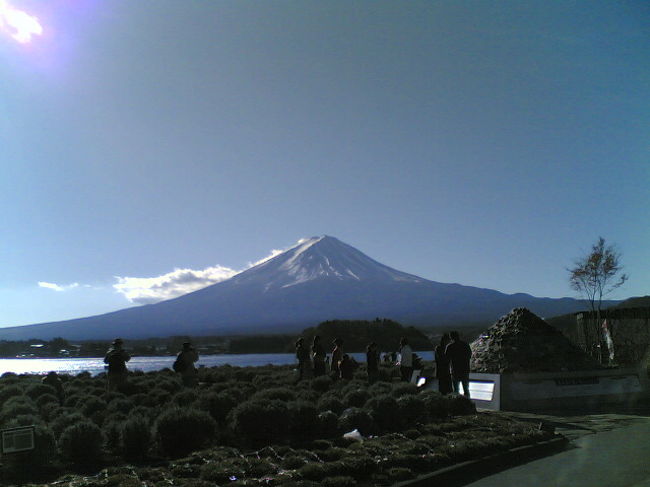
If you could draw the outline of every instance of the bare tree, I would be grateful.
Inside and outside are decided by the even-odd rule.
[[[601,309],[603,297],[607,295],[627,281],[628,276],[621,272],[623,268],[620,262],[621,255],[613,245],[607,245],[604,238],[599,237],[598,241],[592,246],[591,251],[585,256],[576,260],[572,268],[568,268],[570,285],[573,289],[581,294],[589,303],[592,312],[591,316],[596,318],[593,331],[596,337],[600,337],[598,342],[603,342],[599,329],[601,321]]]

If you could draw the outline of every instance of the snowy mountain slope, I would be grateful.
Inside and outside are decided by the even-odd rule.
[[[582,302],[568,298],[556,299],[538,298],[525,294],[508,295],[492,290],[431,281],[393,269],[380,263],[333,237],[323,236],[304,240],[294,247],[275,257],[217,284],[167,301],[74,320],[1,329],[3,339],[51,338],[59,335],[71,339],[105,339],[120,336],[131,338],[178,335],[224,335],[296,332],[329,319],[373,319],[377,317],[391,318],[407,324],[451,328],[464,325],[489,324],[514,307],[527,307],[540,316],[552,316],[584,309]]]

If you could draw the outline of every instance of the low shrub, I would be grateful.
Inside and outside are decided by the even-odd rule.
[[[161,447],[163,452],[171,456],[177,456],[185,454],[204,446],[216,433],[217,425],[210,415],[204,411],[191,408],[186,409],[176,408],[171,408],[166,410],[157,418],[155,428],[155,436]]]
[[[178,406],[182,408],[185,407],[192,407],[199,397],[197,392],[190,389],[180,391],[173,396],[172,401]]]
[[[128,414],[133,408],[135,404],[132,400],[128,399],[124,395],[120,394],[118,397],[114,397],[112,401],[108,403],[106,409],[108,413],[113,413],[120,412],[118,413]]]
[[[77,403],[77,406],[85,416],[90,418],[97,413],[102,413],[106,411],[107,407],[107,403],[98,397],[94,396],[90,396],[82,400]]]
[[[436,391],[423,391],[419,396],[424,402],[427,413],[431,419],[440,418],[438,419],[446,418],[449,414],[449,402],[446,396],[443,395]]]
[[[364,480],[370,478],[373,473],[377,471],[377,464],[371,456],[364,454],[357,454],[353,456],[349,455],[342,459],[341,464],[342,462],[345,471],[350,473],[348,474],[358,480]]]
[[[8,380],[4,379],[6,372],[3,376],[3,383],[1,388],[0,386],[0,405],[4,405],[4,404],[9,398],[17,396],[23,396],[23,390],[20,386],[16,385],[7,385]]]
[[[201,396],[199,402],[200,408],[208,412],[216,421],[221,423],[224,422],[227,416],[237,403],[236,399],[230,394],[226,392],[207,392]]]
[[[37,397],[34,402],[39,408],[42,412],[44,406],[48,404],[54,404],[59,405],[59,399],[54,394],[49,393],[43,394]]]
[[[306,464],[305,459],[299,456],[294,455],[290,455],[283,458],[281,462],[281,466],[285,469],[296,470],[300,468]]]
[[[318,420],[320,435],[325,438],[331,438],[339,435],[340,431],[338,420],[338,416],[333,412],[328,410],[323,412],[318,415]]]
[[[252,442],[277,442],[286,438],[289,430],[289,416],[286,403],[278,400],[271,400],[266,402],[254,401],[247,401],[234,408],[232,412],[232,426],[235,432],[239,433],[245,441]]]
[[[353,477],[347,476],[334,476],[332,477],[325,477],[321,482],[322,487],[354,487],[357,482]]]
[[[334,382],[332,380],[329,376],[321,376],[314,378],[311,382],[311,386],[314,390],[322,393],[328,391],[332,386]]]
[[[388,431],[396,429],[400,427],[399,405],[396,399],[390,395],[384,394],[369,399],[364,406],[364,409],[370,411],[371,414],[379,429],[383,431]]]
[[[288,402],[296,399],[296,393],[291,389],[284,387],[276,387],[262,390],[254,394],[251,398],[251,400],[256,401],[263,401],[276,400]]]
[[[392,386],[394,387],[391,393],[393,397],[397,398],[406,395],[415,395],[419,393],[419,390],[415,384],[404,382]]]
[[[317,403],[317,409],[320,411],[331,411],[339,415],[345,408],[345,406],[341,400],[337,397],[331,394],[326,394],[319,399]]]
[[[146,457],[151,444],[152,437],[151,433],[151,429],[147,419],[139,415],[132,415],[123,425],[120,432],[120,440],[122,453],[125,459],[130,460],[140,460]]]
[[[315,437],[319,431],[319,422],[318,413],[316,407],[311,403],[303,401],[294,401],[287,404],[289,416],[289,429],[292,437],[296,438],[305,439]]]
[[[101,462],[102,454],[102,446],[104,442],[104,436],[99,427],[87,419],[85,419],[69,426],[62,432],[58,442],[59,448],[64,459],[68,460],[77,466],[83,467],[96,465]]]
[[[370,434],[376,430],[376,425],[371,415],[367,410],[358,408],[347,408],[342,414],[339,419],[339,428],[346,432],[356,429],[363,435],[366,436]]]
[[[454,395],[447,396],[449,412],[452,416],[468,415],[476,413],[476,407],[474,403],[469,399],[463,395],[459,395],[453,394]]]
[[[38,416],[39,412],[36,406],[31,403],[23,402],[15,402],[12,404],[7,404],[3,406],[0,412],[0,422],[4,424],[20,415]]]
[[[403,425],[410,426],[419,421],[425,420],[427,415],[426,404],[424,400],[417,395],[405,395],[397,399],[400,417]]]
[[[245,477],[246,473],[247,463],[243,458],[236,458],[218,462],[209,463],[201,467],[200,472],[200,479],[213,482],[217,484],[224,483],[228,483],[233,480],[237,480]]]
[[[332,467],[326,463],[314,462],[309,462],[297,470],[298,475],[303,479],[314,481],[320,481],[332,473]]]
[[[370,397],[370,394],[364,389],[356,389],[347,393],[344,397],[343,401],[347,407],[362,407],[367,401]]]
[[[412,471],[408,468],[398,467],[387,469],[386,474],[390,482],[397,482],[411,479],[415,476]]]
[[[28,386],[25,390],[25,395],[29,397],[33,400],[35,400],[39,397],[45,394],[50,394],[56,396],[56,390],[52,387],[48,385],[36,383]]]

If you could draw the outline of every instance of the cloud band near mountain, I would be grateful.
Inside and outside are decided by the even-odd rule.
[[[236,270],[218,265],[199,270],[187,269],[178,269],[160,276],[145,278],[116,276],[117,282],[112,288],[122,294],[131,302],[138,304],[151,304],[183,295],[203,288],[230,278],[242,271],[265,262],[285,251],[283,250],[273,249],[269,255],[253,263],[249,263],[244,270]]]

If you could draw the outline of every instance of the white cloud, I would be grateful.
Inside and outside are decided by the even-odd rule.
[[[149,304],[177,297],[227,279],[235,275],[238,271],[218,265],[201,270],[185,269],[175,269],[171,272],[157,277],[145,278],[116,276],[118,283],[113,285],[114,289],[123,294],[129,301],[140,304]]]
[[[286,251],[286,248],[285,250],[275,249],[271,250],[271,251],[269,255],[253,263],[249,262],[248,264],[248,268],[250,268],[261,264],[269,260]]]
[[[77,282],[67,285],[60,285],[53,283],[39,281],[38,286],[43,288],[50,289],[54,290],[55,291],[61,292],[78,287],[79,285]]]
[[[117,291],[122,294],[131,302],[138,304],[150,304],[174,298],[192,292],[228,279],[241,272],[250,268],[261,264],[288,250],[273,249],[267,256],[253,263],[249,262],[245,269],[237,270],[218,265],[199,270],[187,269],[178,269],[160,276],[144,278],[114,276],[119,281],[112,287]],[[301,238],[298,244],[306,240]],[[296,244],[288,248],[293,248]]]

